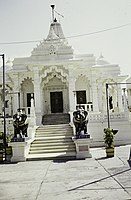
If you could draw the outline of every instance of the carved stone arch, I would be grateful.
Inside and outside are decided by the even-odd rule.
[[[50,68],[45,70],[43,74],[41,76],[41,82],[43,86],[47,84],[49,81],[55,77],[57,77],[60,81],[61,79],[61,82],[67,85],[68,78],[67,74],[62,71],[62,69],[58,69],[57,66],[51,66]]]
[[[49,75],[48,74],[48,78],[47,76],[44,80],[43,78],[42,84],[45,85],[49,82],[51,81],[49,80],[51,80],[55,77],[60,80],[61,80],[61,82],[67,85],[67,81],[59,74],[57,73],[53,73]]]
[[[34,90],[34,87],[32,78],[27,77],[28,78],[24,78],[24,80],[22,80],[21,84],[21,88],[22,92],[25,88],[29,87],[31,90]]]
[[[21,84],[20,92],[21,100],[21,106],[25,107],[29,107],[31,105],[28,105],[28,101],[30,101],[31,97],[31,96],[34,92],[34,86],[32,78],[27,77],[26,79],[25,77]]]
[[[28,73],[21,73],[19,76],[19,80],[20,86],[28,77],[28,79],[32,79],[33,81],[33,77],[32,74],[27,72]]]
[[[56,107],[56,110],[61,112],[67,112],[68,108],[69,110],[68,95],[68,70],[64,69],[63,66],[50,66],[43,68],[43,69],[40,73],[42,94],[43,102],[43,111],[46,113],[50,113],[54,112],[54,108]],[[61,111],[58,108],[57,104],[55,105],[58,99],[58,102],[60,99],[60,103]]]
[[[60,75],[61,73],[61,76],[68,80],[68,75],[67,70],[63,67],[54,65],[52,66],[51,66],[43,70],[41,74],[41,79],[47,77],[48,75],[49,74],[55,72],[59,73]]]

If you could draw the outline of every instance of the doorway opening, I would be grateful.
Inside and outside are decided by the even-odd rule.
[[[50,92],[50,97],[51,109],[51,113],[62,113],[63,111],[63,93],[61,92]]]

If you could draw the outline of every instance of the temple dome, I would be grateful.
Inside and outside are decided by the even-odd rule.
[[[101,54],[97,60],[96,63],[96,65],[109,65],[110,63],[103,58],[105,57]]]
[[[53,37],[55,33],[55,37],[62,39],[65,39],[62,29],[61,24],[56,21],[58,20],[54,21],[55,22],[51,23],[49,33],[47,37],[47,41],[50,37],[51,38],[52,35]]]

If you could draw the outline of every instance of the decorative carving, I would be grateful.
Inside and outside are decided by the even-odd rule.
[[[66,73],[63,72],[63,69],[61,69],[56,66],[53,66],[45,70],[41,77],[42,80],[43,78],[43,83],[44,85],[48,83],[49,81],[55,77],[56,77],[62,81],[62,82],[67,84],[68,78],[66,77],[68,77]]]

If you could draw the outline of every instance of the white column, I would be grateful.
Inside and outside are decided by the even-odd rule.
[[[95,112],[99,112],[98,101],[98,93],[96,81],[96,76],[95,72],[92,72],[92,90],[93,104],[93,111]]]
[[[104,104],[103,100],[102,96],[103,98],[103,90],[102,83],[99,83],[99,89],[100,87],[99,92],[99,98],[98,103],[99,107],[99,111],[103,112],[103,102]]]
[[[31,98],[31,104],[30,115],[31,121],[30,125],[33,127],[36,126],[36,120],[35,111],[34,104],[34,100],[35,99]]]
[[[122,98],[122,90],[120,84],[118,86],[118,106],[119,112],[123,112]]]
[[[112,93],[113,99],[113,106],[114,112],[115,110],[118,111],[118,102],[117,91],[115,87],[114,86],[113,95]]]
[[[20,92],[19,89],[19,78],[17,74],[14,76],[14,81],[13,94],[13,114],[17,112],[17,110],[19,107],[19,101],[18,92]]]
[[[75,99],[76,97],[75,90],[75,80],[74,76],[73,71],[72,69],[69,69],[69,108],[70,112],[72,112],[76,109],[75,106],[76,108],[75,101],[76,103]]]
[[[27,130],[28,132],[28,137],[32,139],[35,137],[36,123],[35,106],[34,108],[34,100],[35,99],[31,98],[31,107],[30,112],[29,125]]]
[[[38,67],[34,67],[33,71],[34,69],[34,93],[35,105],[36,119],[36,125],[40,125],[42,121],[41,106],[41,95],[40,84],[40,80],[39,71]]]
[[[123,92],[124,104],[124,112],[127,112],[128,110],[127,99],[126,95],[125,91],[126,93],[126,88],[123,88]]]
[[[68,79],[69,83],[69,108],[70,118],[71,122],[70,122],[72,126],[73,122],[73,111],[76,110],[76,100],[74,99],[76,99],[75,84],[75,80],[73,72],[73,69],[69,69],[69,81]]]

